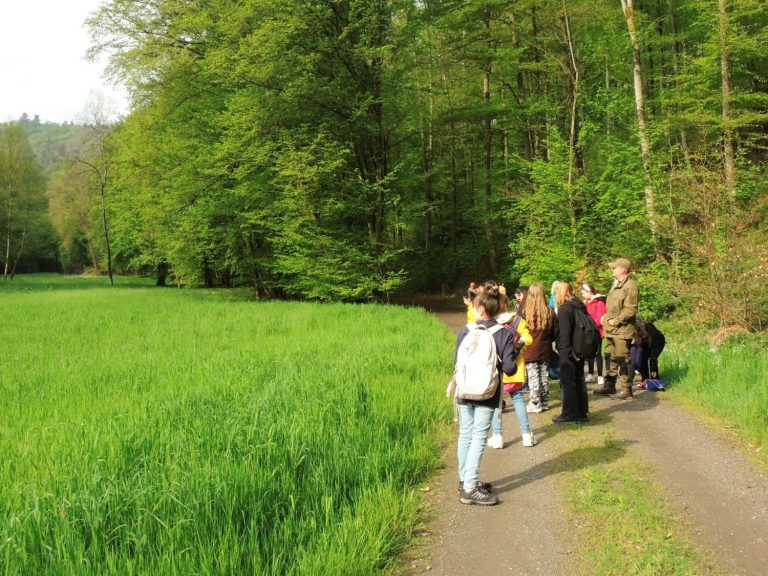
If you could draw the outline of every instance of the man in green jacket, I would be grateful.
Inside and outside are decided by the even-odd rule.
[[[602,320],[607,343],[604,352],[606,356],[611,355],[604,386],[593,391],[594,395],[609,395],[616,394],[616,383],[620,384],[621,392],[614,397],[621,400],[633,398],[631,372],[632,368],[630,350],[632,341],[636,333],[635,321],[638,308],[639,289],[637,282],[630,276],[631,262],[625,258],[619,258],[609,264],[615,279],[606,301],[606,312]]]

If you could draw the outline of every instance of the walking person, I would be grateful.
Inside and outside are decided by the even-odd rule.
[[[501,301],[498,285],[487,285],[480,289],[473,303],[477,323],[465,326],[458,334],[455,359],[458,363],[460,349],[465,338],[474,330],[486,330],[491,333],[495,344],[497,369],[495,388],[491,396],[482,400],[467,400],[462,398],[460,392],[457,396],[459,419],[459,431],[457,455],[458,461],[460,502],[464,504],[490,506],[498,503],[498,498],[490,492],[490,484],[479,481],[478,474],[494,410],[500,403],[502,388],[501,383],[502,373],[510,375],[514,373],[516,366],[516,354],[512,331],[501,328],[495,318],[499,313]]]
[[[561,282],[556,289],[556,300],[558,329],[557,346],[560,357],[560,383],[562,390],[562,407],[561,414],[553,419],[553,423],[589,422],[589,416],[588,395],[584,375],[584,360],[576,357],[573,350],[573,340],[576,323],[575,319],[576,309],[581,308],[586,315],[586,306],[581,300],[575,297],[570,284],[566,282]]]
[[[602,324],[602,319],[606,311],[606,296],[598,293],[593,285],[586,283],[582,284],[582,297],[585,302],[586,308],[590,316],[596,323],[600,331],[601,342],[600,347],[595,357],[587,360],[587,369],[588,373],[585,380],[588,384],[596,381],[600,386],[604,385],[604,369],[602,351],[605,334]],[[595,378],[595,365],[597,369],[597,378]]]
[[[593,390],[594,395],[615,395],[616,399],[628,400],[633,398],[631,370],[632,366],[630,351],[632,341],[636,334],[635,322],[638,308],[639,290],[638,284],[631,276],[631,262],[625,258],[619,258],[609,264],[615,279],[606,300],[606,310],[602,324],[606,338],[605,354],[610,356],[604,386]],[[617,383],[621,390],[617,395]]]
[[[530,391],[528,404],[527,408],[528,412],[538,413],[549,409],[549,363],[552,352],[552,345],[557,336],[557,323],[554,311],[548,305],[545,299],[543,284],[535,284],[529,287],[524,307],[522,310],[532,342],[525,348],[525,370]]]

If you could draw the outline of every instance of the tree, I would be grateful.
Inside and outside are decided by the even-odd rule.
[[[4,228],[4,260],[3,273],[6,280],[12,278],[24,252],[31,223],[45,210],[44,191],[45,184],[41,169],[32,152],[26,135],[20,123],[12,123],[0,131],[0,197],[3,201],[4,213],[2,224]]]

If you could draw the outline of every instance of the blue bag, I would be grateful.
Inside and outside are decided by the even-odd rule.
[[[661,377],[656,379],[648,379],[644,381],[644,386],[647,390],[654,391],[665,391],[666,387],[665,381]]]

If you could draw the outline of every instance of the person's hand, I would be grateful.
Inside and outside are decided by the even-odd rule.
[[[658,373],[656,372],[651,372],[651,377],[654,379],[658,378]]]

